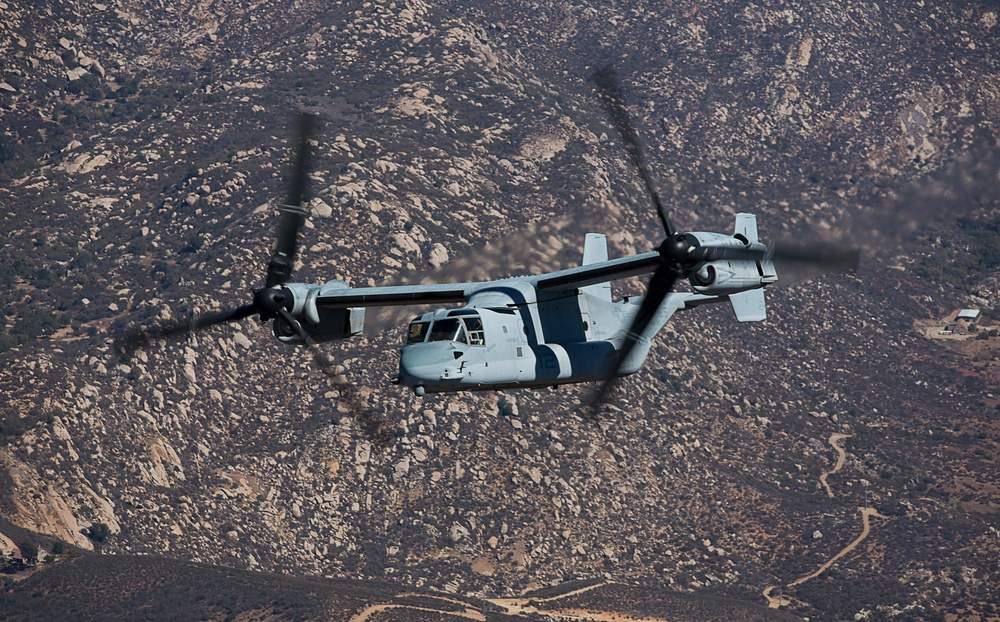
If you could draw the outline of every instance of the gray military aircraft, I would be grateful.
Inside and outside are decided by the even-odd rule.
[[[602,383],[595,404],[602,404],[614,379],[642,369],[653,339],[675,312],[713,303],[729,302],[739,321],[762,321],[766,316],[763,288],[776,281],[775,257],[849,270],[857,266],[858,252],[782,249],[760,243],[755,215],[738,213],[732,233],[680,232],[667,217],[623,101],[618,80],[610,68],[594,74],[598,92],[651,196],[665,232],[665,240],[653,251],[610,260],[605,235],[588,234],[584,242],[582,266],[556,272],[491,281],[371,287],[355,287],[336,279],[321,285],[290,282],[299,231],[307,214],[302,205],[311,117],[302,115],[297,154],[287,204],[282,206],[276,246],[268,266],[265,286],[254,293],[253,302],[227,312],[199,315],[186,324],[144,335],[160,337],[257,315],[264,321],[273,320],[273,333],[282,343],[309,345],[316,354],[315,344],[350,338],[362,334],[367,306],[464,304],[423,314],[409,322],[395,383],[412,388],[416,394],[478,390],[498,390],[597,381]],[[610,281],[651,273],[647,295],[612,300]],[[671,292],[679,279],[689,280],[692,292]]]
[[[634,373],[642,367],[654,336],[676,311],[728,300],[740,321],[765,320],[763,287],[778,279],[765,245],[759,243],[754,215],[738,214],[733,235],[703,232],[673,234],[661,249],[629,257],[609,260],[605,235],[587,234],[581,267],[551,273],[483,282],[354,288],[337,279],[322,286],[287,282],[266,293],[268,300],[280,303],[272,309],[280,319],[273,324],[276,337],[284,343],[326,342],[362,334],[366,306],[465,303],[462,307],[425,313],[410,321],[395,383],[413,388],[416,394],[470,390],[495,390],[593,381]],[[670,293],[660,298],[650,317],[640,315],[645,296],[612,301],[610,281],[653,272],[665,263],[687,273],[694,293]],[[761,259],[712,259],[717,251],[730,249],[757,252]],[[619,357],[629,339],[636,341],[627,356]]]

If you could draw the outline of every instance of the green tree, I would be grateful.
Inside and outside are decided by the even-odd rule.
[[[181,249],[180,253],[193,253],[199,251],[203,247],[205,242],[204,237],[200,234],[196,234],[191,236],[188,240],[187,246]]]
[[[19,544],[19,548],[22,554],[22,559],[28,564],[33,564],[37,563],[39,550],[37,545],[34,542],[26,541]]]
[[[26,315],[17,322],[12,329],[11,333],[14,335],[32,338],[45,333],[50,333],[56,326],[56,318],[52,311],[45,309],[40,309]]]
[[[89,527],[80,531],[86,536],[86,537],[97,543],[103,543],[112,535],[109,526],[102,522],[98,522],[93,524]]]

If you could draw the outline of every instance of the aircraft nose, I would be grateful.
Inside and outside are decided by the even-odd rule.
[[[414,386],[419,384],[433,382],[440,380],[442,371],[446,366],[455,364],[456,358],[455,353],[462,353],[451,344],[446,342],[433,343],[414,344],[403,348],[400,358],[400,380],[405,385]]]

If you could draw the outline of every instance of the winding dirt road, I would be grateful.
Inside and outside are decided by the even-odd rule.
[[[828,484],[827,481],[828,476],[836,473],[840,471],[844,464],[846,459],[846,451],[837,442],[841,440],[852,437],[853,435],[834,433],[830,437],[828,443],[838,452],[838,458],[832,470],[822,473],[819,479],[821,483],[826,490],[829,497],[834,499],[834,494]]]
[[[422,607],[411,605],[385,604],[371,606],[352,616],[349,622],[364,622],[377,613],[393,609],[405,609],[435,613],[484,622],[486,618],[480,611],[470,608],[468,603],[443,597],[439,597],[436,599],[453,604],[458,604],[465,607],[464,611],[459,611],[439,609],[435,609],[431,607]],[[410,594],[398,594],[398,597],[404,597]],[[420,596],[427,598],[426,594]]]
[[[861,514],[863,527],[860,535],[853,541],[813,572],[803,576],[789,583],[787,587],[793,587],[818,576],[828,569],[840,559],[855,549],[870,534],[870,517],[875,517],[884,519],[889,518],[880,514],[873,508],[868,507],[864,508],[857,508]],[[838,457],[832,470],[823,473],[820,477],[820,481],[831,499],[835,496],[827,482],[827,477],[840,471],[846,461],[846,451],[837,443],[842,440],[853,436],[848,434],[832,433],[828,442],[837,451]],[[790,604],[792,599],[783,595],[779,598],[773,597],[772,593],[779,586],[769,586],[763,592],[763,596],[767,599],[769,608],[777,608],[784,605]]]
[[[513,616],[528,615],[536,616],[540,615],[552,620],[597,620],[603,622],[666,622],[660,618],[635,617],[620,613],[572,608],[540,610],[528,603],[553,602],[611,584],[613,582],[605,582],[585,587],[549,598],[530,598],[486,599],[490,602],[506,609],[505,614]]]
[[[609,584],[609,581],[588,586],[569,592],[552,597],[546,598],[525,598],[493,599],[486,599],[491,603],[505,608],[508,615],[514,615],[534,609],[527,604],[530,602],[550,602],[589,591]]]
[[[813,572],[803,576],[789,583],[787,587],[793,587],[818,576],[828,569],[841,558],[855,549],[870,533],[870,517],[886,519],[887,517],[878,513],[874,508],[858,508],[862,516],[863,528],[860,535],[843,549]],[[769,608],[777,608],[782,605],[789,604],[792,599],[785,597],[780,600],[770,595],[779,586],[770,586],[762,593],[768,601]]]
[[[588,586],[548,598],[507,598],[485,599],[489,602],[504,608],[506,615],[548,619],[555,621],[596,620],[602,622],[666,622],[660,618],[635,617],[620,613],[572,608],[539,610],[530,602],[536,604],[555,601],[611,584],[611,581]],[[465,608],[461,611],[438,609],[428,606],[393,604],[381,604],[368,607],[353,616],[349,622],[365,622],[378,613],[393,609],[404,609],[434,613],[481,622],[485,622],[485,616],[479,611],[469,607],[469,603],[444,597],[430,597],[452,604],[457,604]],[[397,597],[414,596],[429,596],[402,593]]]

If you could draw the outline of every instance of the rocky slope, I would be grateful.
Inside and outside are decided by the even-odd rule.
[[[105,523],[112,533],[102,552],[158,555],[301,575],[375,578],[460,593],[500,597],[575,578],[600,577],[765,602],[764,589],[809,574],[859,536],[865,494],[882,514],[865,540],[825,573],[788,590],[793,610],[812,619],[884,619],[989,614],[996,581],[996,341],[971,354],[921,337],[912,322],[997,300],[998,264],[989,259],[1000,196],[997,177],[997,10],[985,4],[816,7],[791,1],[738,7],[725,3],[577,3],[271,2],[50,2],[44,7],[4,0],[1,171],[3,354],[4,516],[20,526],[90,549],[82,530]],[[242,303],[261,280],[287,168],[291,110],[311,110],[323,119],[309,191],[312,211],[297,277],[310,282],[339,277],[360,285],[416,277],[438,265],[434,278],[498,277],[572,264],[585,230],[607,230],[617,254],[647,250],[659,240],[656,220],[588,81],[593,68],[615,61],[655,172],[680,227],[725,231],[737,210],[755,211],[767,240],[797,235],[849,240],[870,250],[857,277],[831,276],[770,291],[767,323],[739,326],[722,307],[681,314],[667,326],[644,371],[621,385],[612,417],[593,427],[575,415],[591,388],[417,398],[388,385],[401,336],[396,315],[372,323],[362,340],[325,346],[373,409],[397,430],[390,448],[373,448],[308,354],[279,345],[251,320],[119,357],[108,340],[121,326]],[[845,466],[822,487],[818,478],[834,464],[831,433],[847,433]]]

